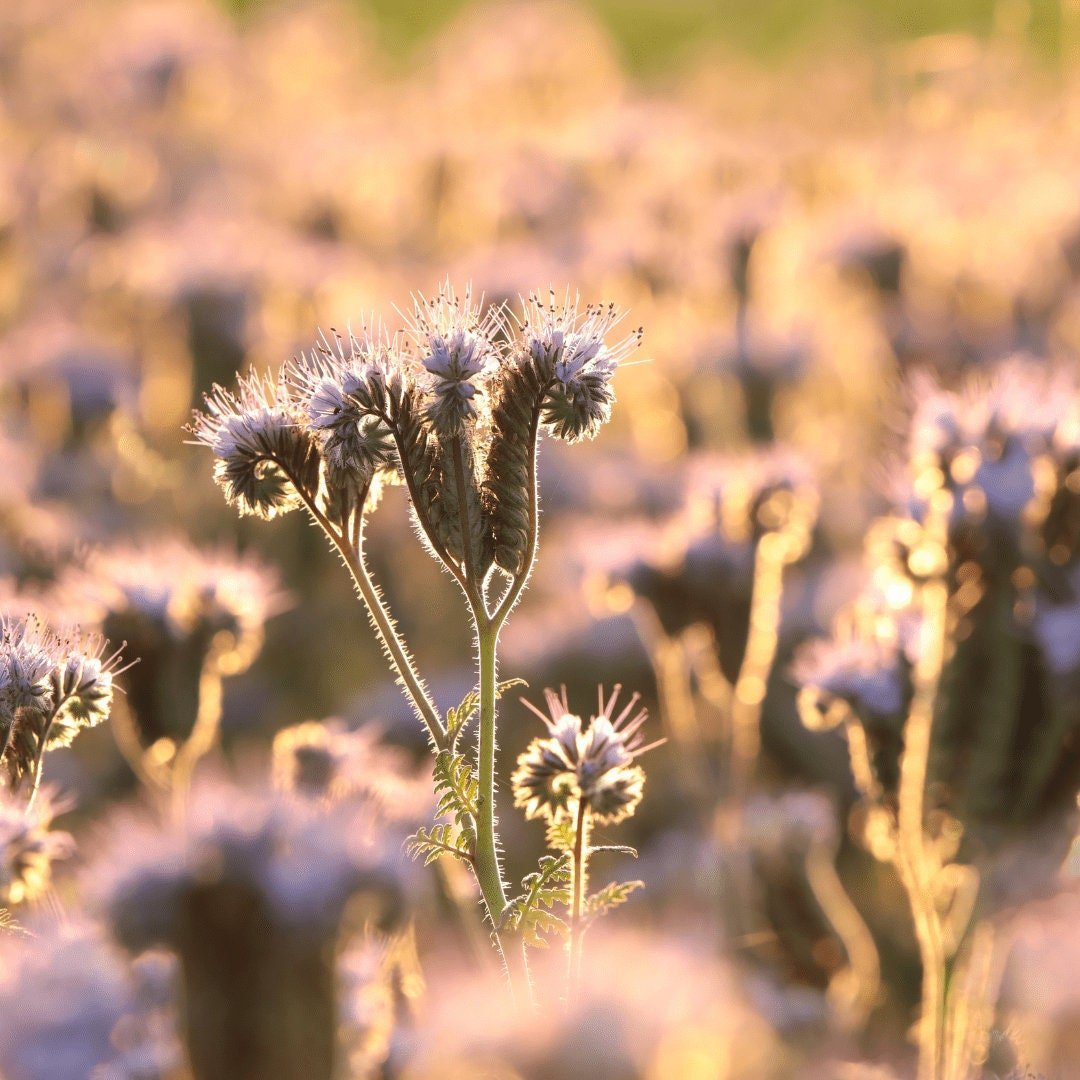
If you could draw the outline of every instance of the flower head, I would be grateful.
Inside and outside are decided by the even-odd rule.
[[[634,759],[660,743],[642,745],[641,729],[648,715],[644,709],[634,711],[640,696],[635,693],[617,716],[613,714],[621,687],[617,687],[605,702],[601,692],[599,713],[586,722],[581,717],[570,713],[564,688],[561,695],[546,690],[548,715],[529,705],[547,726],[548,736],[534,740],[520,756],[512,780],[516,806],[525,808],[527,818],[545,817],[553,821],[583,800],[599,823],[615,823],[631,816],[642,798],[645,773]]]
[[[471,287],[467,286],[460,300],[447,280],[431,300],[419,293],[415,295],[409,332],[419,351],[419,362],[428,375],[429,415],[438,434],[444,436],[460,435],[467,423],[477,418],[477,397],[483,393],[485,378],[498,368],[500,360],[499,336],[502,329],[502,315],[497,308],[482,314],[483,300],[473,303]]]
[[[37,927],[33,935],[7,935],[0,967],[5,976],[0,981],[0,1068],[5,1076],[118,1080],[175,1075],[184,1055],[176,1033],[177,1019],[172,987],[175,963],[161,952],[147,953],[131,963],[108,941],[102,927],[83,919]]]
[[[95,635],[83,638],[78,632],[63,637],[34,617],[18,618],[0,616],[0,757],[14,782],[39,771],[42,756],[46,750],[69,745],[80,729],[99,725],[110,714],[113,692],[113,678],[118,670],[120,650],[105,657],[106,642]]]
[[[329,806],[299,803],[272,793],[208,781],[195,788],[187,819],[165,830],[147,820],[129,815],[116,818],[115,841],[96,866],[93,889],[102,900],[119,941],[136,953],[153,945],[182,946],[188,927],[184,906],[201,901],[212,907],[217,895],[242,892],[256,898],[278,937],[261,945],[269,950],[295,934],[327,942],[335,937],[348,900],[361,891],[378,898],[388,924],[401,916],[404,884],[398,861],[384,846],[369,806],[361,803],[341,803]],[[219,925],[229,933],[249,933],[243,910],[220,911]]]
[[[910,497],[916,517],[933,491],[943,488],[952,493],[951,541],[956,550],[957,561],[973,560],[985,569],[1011,573],[1043,517],[1062,504],[1046,491],[1046,506],[1040,499],[1040,460],[1054,460],[1078,392],[1075,376],[1062,367],[1028,358],[1015,358],[996,367],[991,378],[970,378],[957,390],[944,389],[928,379],[911,381],[915,407],[908,439]],[[1055,528],[1061,516],[1054,513],[1048,540],[1055,547]],[[1068,558],[1067,547],[1058,551],[1063,560]]]
[[[332,329],[332,342],[322,333],[315,349],[286,368],[286,376],[310,429],[320,438],[328,472],[328,487],[339,487],[350,478],[357,484],[368,484],[378,470],[394,467],[396,455],[393,435],[382,416],[386,390],[402,384],[404,372],[391,339],[377,322],[371,330],[364,326],[357,335],[350,328],[347,340]]]
[[[205,397],[206,412],[196,412],[189,429],[195,442],[209,447],[216,458],[214,476],[230,504],[242,513],[269,519],[301,506],[304,494],[312,498],[318,486],[319,456],[313,435],[307,430],[293,393],[286,381],[253,374],[239,377],[236,393],[217,386]]]
[[[626,316],[613,305],[590,305],[579,313],[576,296],[572,301],[568,292],[561,305],[551,293],[546,303],[535,293],[524,301],[525,314],[521,322],[522,353],[534,365],[542,381],[551,383],[543,402],[542,418],[549,431],[558,438],[571,442],[594,437],[601,426],[609,420],[615,396],[611,385],[617,366],[640,343],[642,332],[640,327],[611,346],[606,343],[607,336]]]
[[[246,670],[262,650],[266,620],[287,606],[276,574],[254,559],[223,549],[202,550],[180,538],[161,538],[116,546],[89,556],[84,569],[70,572],[70,590],[84,596],[87,613],[114,640],[126,640],[130,653],[141,660],[126,680],[130,714],[146,747],[163,737],[184,739],[190,731],[199,694],[199,681],[210,664],[215,674],[233,676]]]

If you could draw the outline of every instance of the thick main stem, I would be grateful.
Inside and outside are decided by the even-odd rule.
[[[495,800],[495,753],[498,626],[483,618],[482,613],[476,613],[480,697],[477,769],[479,788],[476,844],[474,856],[474,871],[497,939],[499,922],[508,902],[499,859],[496,835]],[[512,958],[501,948],[512,990],[515,982]]]

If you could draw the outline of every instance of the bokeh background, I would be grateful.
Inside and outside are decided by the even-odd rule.
[[[1020,351],[1073,363],[1080,337],[1080,5],[1066,0],[803,0],[552,3],[278,3],[260,0],[9,0],[0,9],[0,584],[12,604],[81,608],[72,575],[102,552],[176,539],[251,555],[281,577],[260,656],[225,686],[222,757],[234,769],[265,756],[275,731],[310,718],[340,717],[348,727],[371,725],[422,761],[423,741],[386,668],[341,566],[300,514],[272,522],[237,519],[214,486],[207,456],[181,430],[204,393],[243,370],[274,368],[312,345],[317,328],[343,328],[374,310],[395,326],[413,291],[468,281],[493,304],[538,288],[619,302],[645,330],[643,348],[618,376],[615,418],[593,444],[542,447],[543,534],[537,575],[503,637],[502,673],[527,678],[532,696],[563,683],[587,711],[599,682],[640,689],[660,730],[668,723],[634,591],[647,594],[647,572],[684,576],[662,600],[673,625],[707,624],[720,668],[732,679],[745,654],[755,531],[746,514],[762,475],[813,488],[815,520],[805,556],[787,570],[763,715],[763,790],[824,792],[842,819],[855,798],[842,737],[805,731],[797,716],[790,657],[859,590],[865,533],[893,499],[914,371],[931,371],[949,384]],[[904,1065],[919,975],[902,893],[840,826],[840,872],[879,940],[886,988],[861,1033],[840,1042],[825,1018],[836,944],[768,952],[715,935],[716,956],[734,958],[732,988],[762,1034],[761,1055],[695,1075],[814,1075],[830,1052]],[[678,740],[650,756],[646,802],[623,839],[640,846],[646,888],[626,919],[654,933],[716,926],[700,820],[711,782],[676,752]],[[441,706],[456,704],[474,681],[465,615],[454,585],[413,541],[403,491],[390,489],[370,526],[371,561]],[[136,783],[105,727],[56,755],[49,777],[78,798],[69,829],[130,796]],[[513,877],[526,872],[543,846],[540,828],[503,814]],[[514,698],[502,716],[503,779],[538,725]],[[721,487],[728,500],[723,551],[708,547],[717,521],[695,512],[695,498]],[[685,1044],[713,1053],[697,1028],[648,1075],[672,1075]],[[146,575],[168,580],[180,562],[166,547]],[[1068,1052],[1046,1035],[1042,1060],[1067,1071]]]

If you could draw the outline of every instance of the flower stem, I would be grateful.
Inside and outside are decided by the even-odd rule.
[[[349,537],[347,528],[337,528],[318,507],[313,499],[300,486],[296,485],[312,518],[327,536],[348,568],[386,654],[399,678],[418,717],[423,723],[433,746],[438,750],[446,748],[447,738],[439,713],[415,668],[407,647],[401,637],[363,558],[362,507],[357,510],[353,538]]]
[[[507,903],[507,893],[500,863],[495,811],[495,770],[498,624],[475,612],[479,667],[480,705],[478,727],[478,775],[479,787],[477,831],[473,868],[493,929],[493,939],[504,965],[504,971],[512,993],[523,1003],[532,1001],[532,987],[523,940],[511,940],[497,929]]]
[[[172,812],[176,821],[183,821],[196,763],[212,749],[218,738],[222,713],[222,678],[215,655],[211,654],[204,666],[199,682],[197,714],[193,728],[186,741],[179,746],[172,761],[169,780]]]
[[[479,658],[479,680],[480,700],[478,740],[478,768],[479,792],[475,866],[476,876],[493,926],[497,926],[506,904],[506,893],[499,862],[495,826],[495,762],[497,627],[481,624],[478,616],[477,639]]]
[[[570,937],[568,953],[568,968],[566,1002],[568,1008],[572,1008],[576,997],[580,980],[582,949],[584,902],[589,854],[589,810],[585,801],[579,798],[576,815],[575,838],[572,856],[572,892],[570,916]]]

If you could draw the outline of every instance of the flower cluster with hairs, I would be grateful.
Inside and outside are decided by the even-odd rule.
[[[49,750],[70,745],[80,730],[99,725],[109,716],[113,701],[113,678],[120,670],[120,650],[107,654],[107,643],[97,636],[58,632],[32,615],[22,617],[0,616],[0,760],[14,788],[25,781],[30,785],[31,801],[40,784],[44,754]]]
[[[519,758],[511,781],[516,805],[524,809],[527,818],[546,818],[550,823],[577,812],[579,804],[586,807],[592,819],[599,824],[616,824],[633,815],[643,796],[645,773],[635,759],[661,743],[645,744],[641,729],[647,718],[646,709],[635,709],[640,698],[635,694],[616,715],[618,688],[605,700],[601,697],[598,713],[587,720],[570,712],[565,687],[561,694],[549,689],[545,695],[548,714],[528,705],[543,722],[549,734],[533,740]]]
[[[214,454],[214,477],[238,512],[269,519],[303,506],[347,565],[376,633],[436,753],[434,774],[439,816],[451,819],[420,830],[408,841],[410,851],[429,860],[447,855],[467,864],[479,885],[496,946],[512,984],[529,981],[521,947],[506,949],[502,937],[519,924],[500,858],[495,809],[496,739],[497,652],[500,631],[528,582],[536,556],[539,520],[537,457],[541,433],[569,443],[592,438],[611,417],[614,374],[641,339],[641,331],[619,332],[624,315],[614,304],[579,307],[577,298],[531,295],[514,310],[506,304],[488,306],[467,287],[460,293],[447,281],[432,297],[417,294],[400,330],[391,334],[376,317],[347,334],[322,335],[315,349],[285,365],[278,375],[240,375],[235,391],[216,386],[188,428],[194,440]],[[460,586],[472,620],[479,668],[477,690],[444,715],[432,699],[370,570],[364,550],[365,518],[386,482],[404,484],[417,530],[428,549]],[[634,753],[635,720],[621,733],[608,715],[590,732],[581,731],[584,767],[593,768],[614,753],[621,769],[587,784],[601,819],[625,817],[640,799],[641,772],[619,756]],[[306,749],[297,742],[284,770],[298,781],[306,765],[332,771],[339,765],[344,741],[310,733]],[[460,736],[476,717],[476,758],[459,751]],[[606,724],[610,731],[607,751],[599,743]]]

